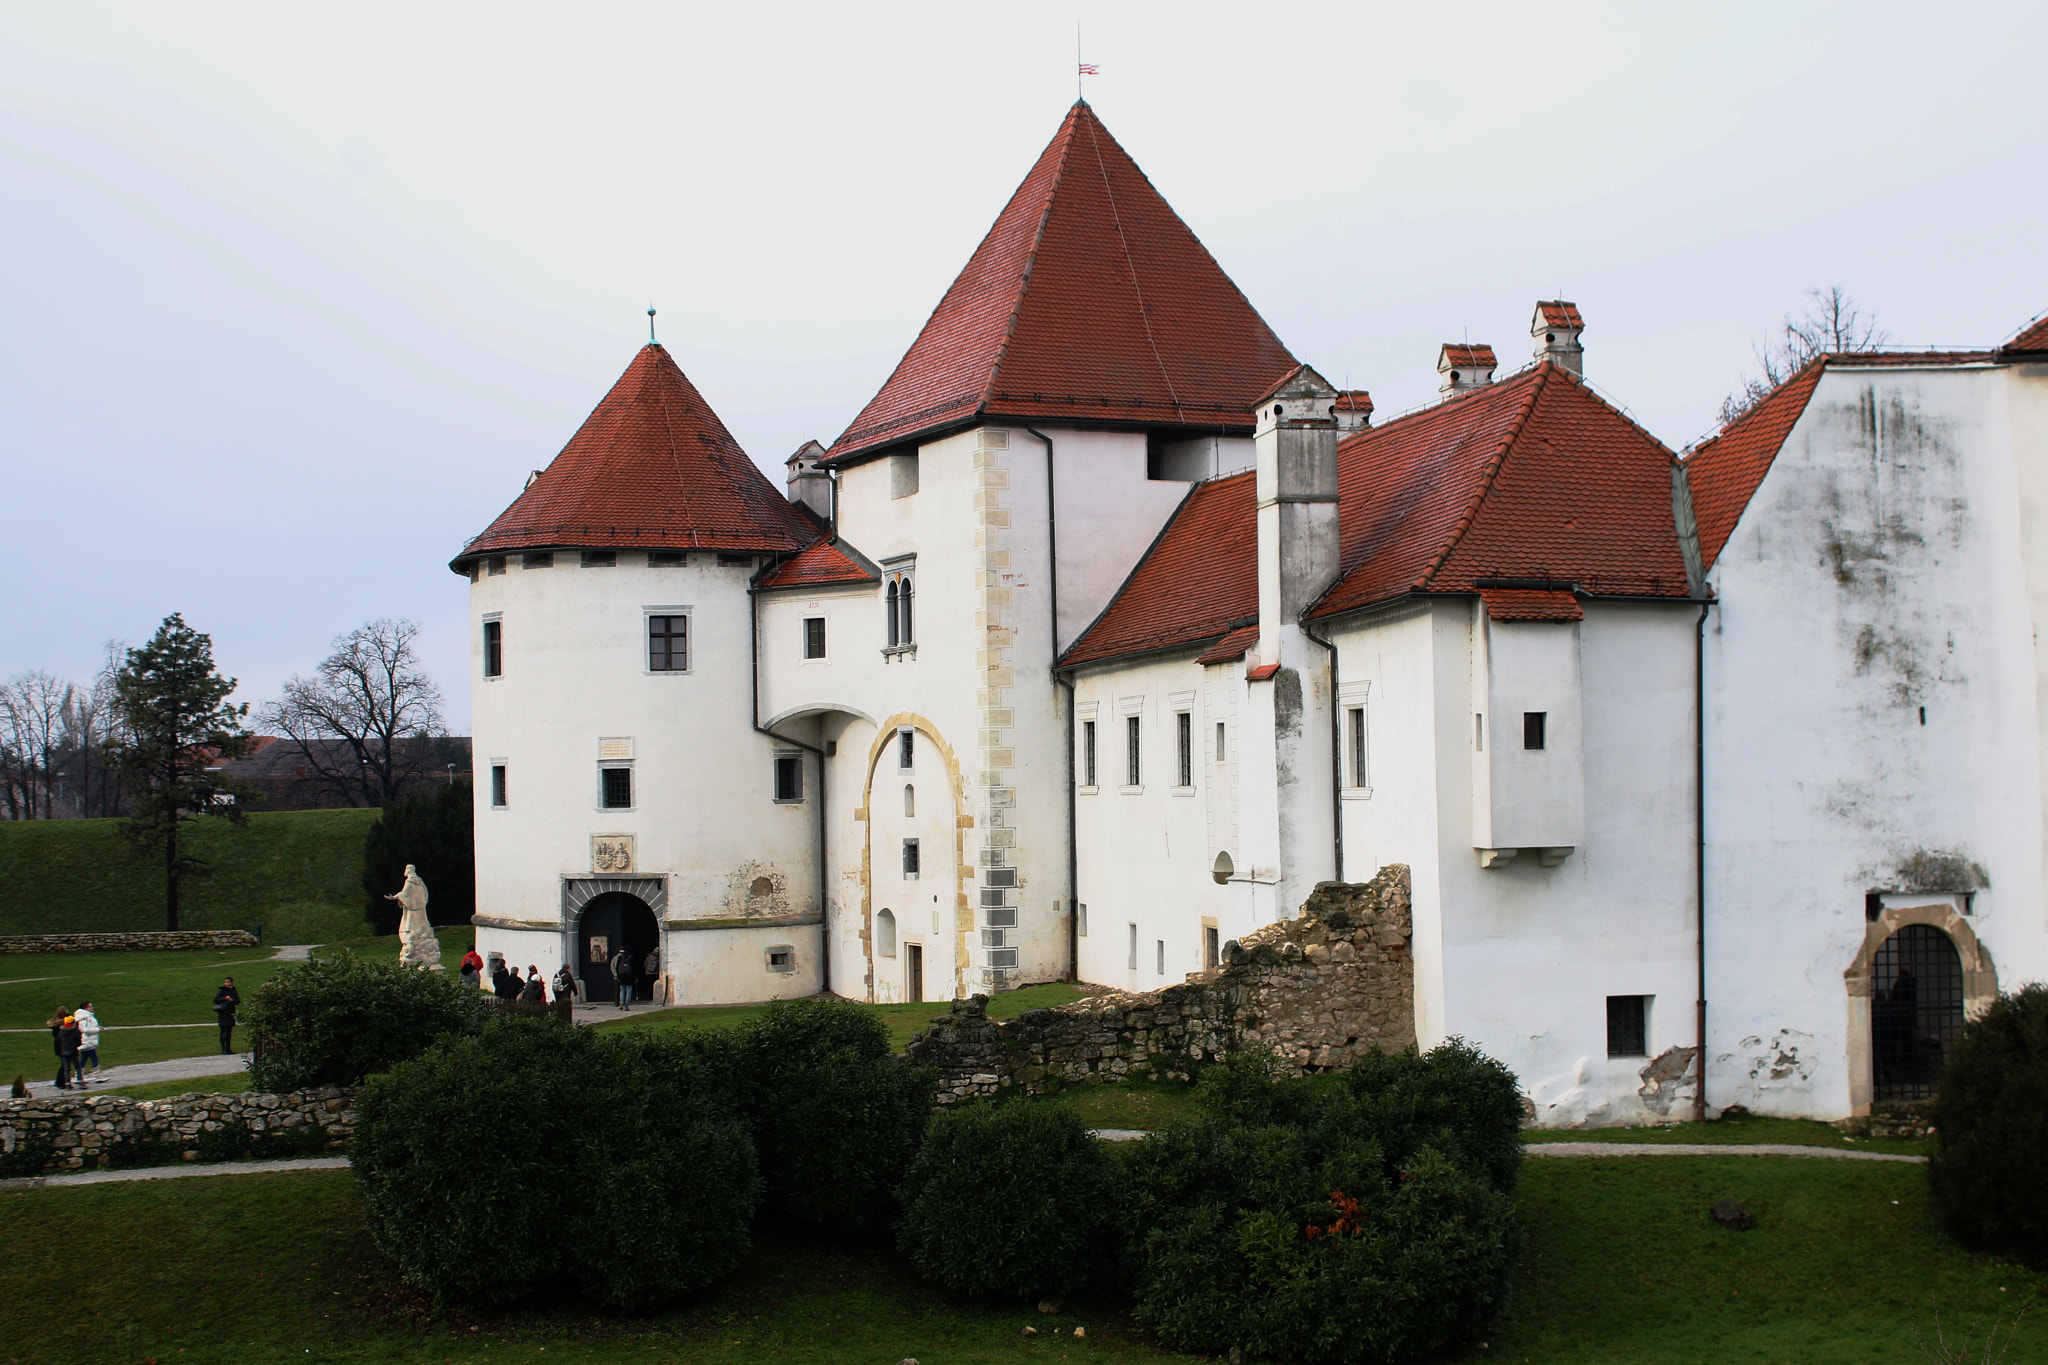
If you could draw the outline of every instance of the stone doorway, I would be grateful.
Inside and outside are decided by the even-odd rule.
[[[1875,1102],[1933,1099],[1942,1066],[1964,1022],[1964,981],[1961,960],[1954,944],[1938,929],[1922,923],[1905,926],[1885,940],[1874,958],[1871,1021],[1872,1096]]]
[[[575,937],[577,973],[583,984],[585,999],[593,1004],[617,1001],[617,983],[609,962],[623,944],[641,962],[659,943],[659,926],[653,910],[641,899],[626,892],[612,891],[595,896],[584,906]],[[649,982],[640,982],[643,1000]]]
[[[921,944],[907,944],[905,948],[905,973],[906,999],[910,1002],[922,1002],[924,998],[923,963],[923,950]]]

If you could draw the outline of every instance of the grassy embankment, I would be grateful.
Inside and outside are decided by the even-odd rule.
[[[0,1238],[19,1252],[0,1265],[0,1297],[15,1304],[2,1355],[17,1362],[236,1362],[375,1360],[427,1364],[521,1360],[765,1365],[769,1362],[1072,1362],[1077,1365],[1189,1360],[1146,1345],[1110,1301],[1072,1300],[1052,1318],[1021,1305],[957,1299],[921,1283],[886,1247],[830,1244],[762,1228],[743,1268],[726,1284],[651,1316],[619,1319],[556,1303],[496,1316],[441,1311],[401,1286],[366,1234],[350,1176],[334,1171],[0,1193]],[[1530,1162],[1520,1197],[1529,1238],[1507,1317],[1459,1362],[1538,1362],[1549,1365],[1710,1365],[1731,1361],[1838,1363],[1917,1360],[1912,1333],[1937,1311],[1950,1334],[1979,1315],[2012,1315],[2039,1283],[2014,1266],[1961,1252],[1935,1227],[1919,1166],[1749,1158],[1625,1158]],[[1758,1227],[1736,1234],[1711,1223],[1705,1209],[1717,1197],[1743,1198],[1759,1213]],[[2048,1330],[2030,1318],[2008,1361],[2037,1359],[2048,1347]],[[78,1266],[93,1267],[91,1293],[78,1293]]]
[[[261,928],[264,943],[316,943],[363,933],[362,844],[376,810],[253,813],[246,828],[208,819],[187,824],[190,847],[213,866],[209,875],[181,880],[180,928]],[[117,820],[0,822],[0,934],[154,931],[164,928],[164,884],[160,861],[136,856],[121,836]]]

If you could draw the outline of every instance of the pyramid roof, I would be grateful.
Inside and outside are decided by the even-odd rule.
[[[987,417],[1129,426],[1249,430],[1252,402],[1295,364],[1289,352],[1084,101],[1077,103],[947,292],[894,372],[831,449],[834,462],[856,461],[891,445]]]
[[[823,528],[806,510],[788,500],[757,468],[662,346],[647,343],[558,455],[485,531],[466,546],[457,562],[479,554],[551,547],[688,549],[792,553],[815,541]]]

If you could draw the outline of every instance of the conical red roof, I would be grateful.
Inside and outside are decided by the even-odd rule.
[[[817,539],[821,526],[786,498],[758,470],[662,346],[648,343],[553,461],[461,556],[550,547],[692,549],[789,553]]]
[[[1084,102],[1076,104],[882,389],[836,442],[829,458],[843,460],[983,415],[1047,421],[1250,429],[1250,409],[1260,394],[1296,365],[1289,352]]]

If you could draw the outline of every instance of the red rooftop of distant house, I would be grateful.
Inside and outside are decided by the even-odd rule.
[[[1284,346],[1085,103],[1077,102],[886,383],[831,448],[832,462],[856,461],[890,445],[961,426],[979,417],[1156,427],[1173,425],[1248,430],[1255,396],[1295,364]]]
[[[1467,368],[1490,369],[1498,368],[1495,353],[1489,344],[1471,344],[1445,343],[1441,349],[1438,369]]]
[[[1576,304],[1568,301],[1539,301],[1537,308],[1545,326],[1562,329],[1584,329],[1585,324]]]
[[[822,526],[806,511],[788,501],[759,471],[662,347],[647,343],[555,459],[484,532],[466,546],[454,567],[479,554],[551,547],[693,549],[791,554],[817,538]]]
[[[835,539],[825,538],[817,541],[778,566],[758,583],[761,588],[781,588],[838,585],[879,581],[879,575],[860,558]]]

